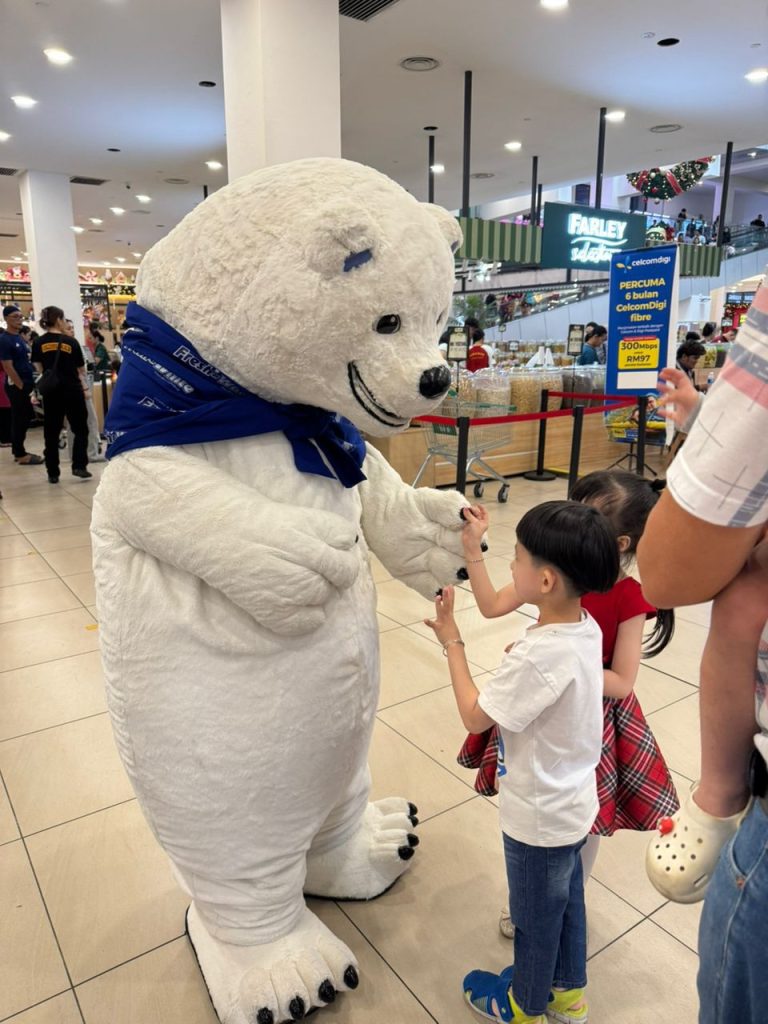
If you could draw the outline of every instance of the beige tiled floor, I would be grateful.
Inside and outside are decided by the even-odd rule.
[[[114,749],[102,689],[87,526],[96,482],[47,485],[43,471],[14,468],[6,452],[0,460],[0,763],[0,1020],[28,1024],[216,1024],[204,986],[184,933],[185,901],[136,804]],[[370,757],[374,797],[400,792],[419,804],[421,844],[410,873],[373,904],[318,903],[312,908],[353,948],[361,964],[362,986],[317,1017],[342,1024],[458,1024],[475,1019],[461,999],[460,978],[472,967],[500,968],[511,960],[511,948],[495,927],[505,888],[497,809],[472,789],[472,774],[455,763],[464,736],[439,648],[422,622],[431,605],[394,580],[375,559],[382,652],[382,692]],[[603,842],[587,894],[590,931],[590,995],[593,1024],[643,1024],[649,1006],[662,1007],[665,1021],[695,1024],[696,933],[701,908],[668,904],[651,888],[644,871],[645,836],[625,832]],[[698,772],[697,666],[708,623],[708,606],[682,610],[675,640],[661,657],[642,665],[637,691],[682,792]],[[466,585],[458,594],[458,616],[480,684],[497,665],[503,647],[531,622],[522,612],[492,623],[481,619]],[[545,486],[514,479],[506,507],[489,502],[492,520],[490,566],[496,584],[507,582],[516,520],[529,505],[565,494],[562,481]]]

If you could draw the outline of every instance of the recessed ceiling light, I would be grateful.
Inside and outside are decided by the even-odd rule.
[[[540,4],[544,9],[554,11],[562,10],[568,7],[569,0],[540,0]]]
[[[758,154],[756,150],[749,152],[749,154],[748,154],[750,158],[756,158]]]
[[[115,258],[117,262],[126,262],[126,258],[124,257],[117,257]]]
[[[11,137],[10,133],[8,133],[4,131],[0,131],[0,142],[4,142],[8,141]]]
[[[137,194],[135,198],[141,203],[148,203],[151,201],[151,197],[147,195],[141,194]]]
[[[661,124],[649,128],[650,132],[659,134],[672,133],[681,130],[683,126],[678,124]]]
[[[608,121],[614,123],[620,123],[624,121],[626,116],[626,112],[622,110],[614,110],[606,113],[605,118]]]
[[[110,265],[111,264],[107,261],[102,261],[102,265],[105,267],[109,267]]]
[[[182,185],[189,184],[189,180],[187,179],[176,177],[170,177],[163,179],[165,183],[176,185]]]
[[[223,165],[222,163],[216,160],[210,160],[205,162],[208,169],[213,171],[217,171],[222,169]]]
[[[505,149],[511,152],[518,152],[522,147],[522,143],[518,141],[511,141],[505,144]]]
[[[201,87],[208,88],[212,88],[216,86],[216,82],[209,80],[202,80],[197,83]]]
[[[426,72],[431,71],[440,66],[440,61],[432,57],[426,56],[412,56],[404,59],[399,62],[399,66],[405,70],[415,72]]]
[[[46,48],[43,52],[50,63],[61,66],[67,65],[73,60],[73,56],[63,49],[57,48]]]
[[[107,150],[108,152],[117,153],[121,152],[121,148],[112,147],[108,147]]]
[[[72,230],[76,233],[79,234],[84,232],[85,230],[83,227],[79,226],[72,226]]]
[[[132,255],[137,258],[141,258],[142,257],[142,253],[138,252],[132,252]]]
[[[476,172],[471,174],[470,173],[470,178],[478,180],[484,180],[489,179],[495,177],[495,174],[492,172]]]
[[[163,224],[159,224],[155,226],[158,228],[165,228],[165,225]]]
[[[445,169],[444,165],[440,163],[436,163],[430,166],[430,170],[435,174],[439,174],[444,173]]]
[[[429,132],[433,132],[438,130],[438,126],[431,125],[429,126],[425,126],[423,130]]]
[[[22,257],[20,256],[15,256],[14,255],[13,260],[17,262],[21,262],[22,261]]]
[[[97,225],[103,224],[103,220],[100,218],[92,217],[90,218],[89,218],[91,223]]]
[[[11,97],[13,103],[20,109],[29,109],[35,106],[38,101],[28,96],[22,95],[17,95]]]
[[[657,45],[661,47],[669,47],[674,46],[680,43],[680,39],[673,37],[668,37],[658,41]]]
[[[113,214],[118,215],[123,215],[125,212],[124,208],[116,207],[111,207],[110,209]]]
[[[768,81],[768,68],[758,68],[751,71],[744,76],[746,80],[753,84],[761,84]]]

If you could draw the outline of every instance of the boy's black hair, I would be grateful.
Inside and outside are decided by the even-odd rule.
[[[626,568],[633,561],[649,515],[665,486],[665,481],[658,479],[650,480],[622,470],[601,470],[589,474],[577,481],[571,493],[572,499],[579,502],[588,502],[600,511],[609,521],[614,537],[614,544],[621,535],[629,538],[628,548],[621,556]],[[675,624],[674,609],[658,609],[653,631],[644,642],[643,657],[652,657],[659,653],[668,645],[674,633]]]
[[[479,327],[479,322],[477,318],[473,317],[466,317],[464,323],[464,327],[472,329]]]
[[[699,358],[705,354],[706,350],[703,344],[698,340],[698,336],[695,338],[686,338],[686,341],[678,347],[676,355],[678,362],[681,357],[692,356]]]
[[[589,592],[604,592],[610,590],[616,582],[620,567],[617,543],[607,519],[596,508],[572,501],[549,501],[530,509],[517,524],[517,538],[535,560],[551,565],[565,576],[574,593],[579,596]]]
[[[473,342],[478,343],[483,341],[485,337],[485,331],[479,328],[477,328],[472,331],[472,338]]]

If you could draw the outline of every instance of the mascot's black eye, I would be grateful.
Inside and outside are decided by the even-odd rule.
[[[399,315],[393,314],[388,314],[380,318],[376,324],[375,329],[377,333],[387,335],[396,333],[400,330],[401,322]]]

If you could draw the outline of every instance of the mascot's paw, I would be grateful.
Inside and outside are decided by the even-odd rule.
[[[408,867],[419,841],[413,830],[418,823],[415,806],[402,798],[389,798],[368,804],[358,829],[347,841],[336,847],[308,853],[305,892],[312,895],[338,899],[372,899],[387,890]]]
[[[241,946],[226,943],[214,938],[206,928],[193,902],[187,913],[187,931],[215,1009],[222,1024],[280,1024],[303,1019],[311,1010],[333,1002],[338,992],[357,988],[359,980],[356,960],[346,945],[336,938],[320,920],[306,908],[296,928],[287,935],[273,942],[259,945]]]

